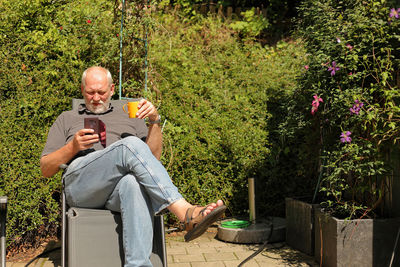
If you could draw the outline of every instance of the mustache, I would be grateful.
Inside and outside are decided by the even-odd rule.
[[[103,104],[104,106],[105,102],[101,100],[100,99],[97,103],[96,101],[96,104]],[[94,104],[94,100],[92,100],[94,99],[90,100],[90,104]]]

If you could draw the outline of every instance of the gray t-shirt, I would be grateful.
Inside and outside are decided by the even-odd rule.
[[[42,152],[42,156],[49,154],[61,148],[62,147],[74,138],[75,133],[84,128],[84,118],[95,117],[99,118],[105,125],[106,131],[106,146],[107,146],[121,139],[123,134],[136,136],[144,140],[148,133],[148,129],[143,119],[129,118],[128,114],[124,113],[122,107],[123,102],[119,101],[112,101],[112,103],[107,111],[101,114],[95,114],[89,111],[83,103],[76,109],[63,112],[56,120],[51,127],[49,131],[46,144]],[[92,148],[95,150],[99,150],[104,149],[103,145],[99,142],[94,144]]]

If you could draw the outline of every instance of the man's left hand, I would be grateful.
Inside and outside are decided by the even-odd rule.
[[[149,120],[153,121],[157,120],[159,115],[157,110],[155,106],[150,102],[145,99],[141,99],[138,105],[138,107],[137,118],[142,119],[149,118]]]

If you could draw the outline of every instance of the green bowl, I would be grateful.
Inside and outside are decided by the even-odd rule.
[[[245,228],[249,226],[250,224],[250,222],[249,221],[239,220],[233,220],[231,221],[225,221],[221,223],[221,226],[224,228]]]

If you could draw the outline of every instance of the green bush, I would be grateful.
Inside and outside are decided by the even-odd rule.
[[[59,208],[61,183],[59,175],[49,179],[40,177],[39,158],[46,139],[48,128],[62,111],[70,107],[72,97],[77,97],[81,94],[79,88],[81,71],[92,64],[101,64],[107,67],[118,66],[118,39],[115,35],[119,30],[118,21],[114,22],[113,4],[108,1],[60,1],[34,0],[32,1],[0,1],[0,11],[3,17],[0,21],[0,59],[2,63],[0,67],[0,123],[3,130],[0,135],[0,194],[8,196],[9,202],[7,228],[7,235],[10,252],[24,244],[36,246],[43,237],[56,234],[59,220]]]
[[[167,6],[171,6],[175,9],[182,11],[180,15],[186,19],[183,20],[194,20],[205,14],[200,14],[203,7],[209,10],[213,5],[218,11],[222,9],[225,16],[220,16],[229,21],[232,20],[233,29],[240,33],[244,39],[257,37],[263,43],[274,44],[283,38],[282,36],[290,37],[290,33],[293,23],[290,23],[297,13],[297,8],[301,1],[291,0],[287,0],[283,1],[279,0],[219,0],[215,1],[193,0],[163,0],[159,2],[159,7],[163,8]],[[227,11],[228,7],[232,8],[233,12],[232,16],[227,17]],[[256,9],[263,14],[255,15]]]
[[[282,202],[284,188],[278,188],[291,178],[287,176],[275,186],[266,165],[270,154],[270,146],[268,121],[272,119],[267,102],[274,96],[289,94],[295,87],[295,79],[304,54],[300,43],[281,43],[275,48],[263,47],[253,42],[244,45],[236,39],[228,26],[216,18],[205,18],[195,22],[184,24],[173,16],[165,15],[152,35],[149,59],[151,66],[150,76],[161,93],[160,111],[166,119],[164,130],[165,140],[163,159],[173,180],[189,200],[204,204],[219,197],[228,203],[231,215],[238,216],[248,214],[247,177],[257,177],[258,206],[262,214],[283,213]]]

